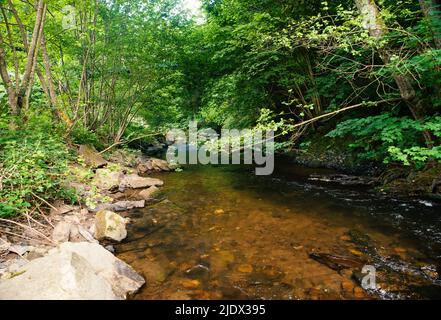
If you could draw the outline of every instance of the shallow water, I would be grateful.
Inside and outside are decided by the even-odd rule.
[[[132,221],[129,238],[117,248],[118,256],[130,264],[146,278],[147,284],[134,298],[141,299],[401,299],[409,298],[422,299],[441,297],[441,289],[438,285],[436,268],[439,264],[441,251],[441,212],[439,204],[415,199],[393,199],[363,190],[308,181],[308,175],[327,171],[302,168],[278,161],[278,171],[272,177],[256,177],[251,168],[231,166],[224,167],[202,166],[187,167],[183,172],[157,175],[166,182],[156,202],[146,208],[130,214]],[[310,253],[327,253],[341,256],[376,267],[377,290],[364,291],[354,275],[360,271],[356,267],[337,271],[310,258]]]

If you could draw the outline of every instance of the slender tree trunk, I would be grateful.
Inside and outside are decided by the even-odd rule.
[[[18,107],[17,114],[19,114],[20,110],[23,106],[25,102],[26,95],[29,88],[33,81],[33,76],[35,69],[35,65],[36,63],[41,40],[41,35],[43,30],[46,13],[47,9],[47,5],[44,0],[39,0],[37,6],[36,10],[37,12],[36,17],[31,44],[30,44],[27,57],[27,61],[23,78],[19,91],[18,96]]]
[[[432,31],[435,45],[437,49],[441,49],[441,0],[419,0],[420,5],[425,17],[429,21]]]
[[[377,40],[381,40],[387,33],[387,30],[378,8],[374,0],[355,0],[358,9],[361,15],[363,28],[368,31],[371,37]],[[417,96],[416,92],[409,77],[401,74],[394,74],[393,77],[400,92],[401,96],[408,106],[410,111],[415,119],[419,121],[425,117],[425,105],[424,100]],[[379,54],[385,65],[389,64],[391,60],[391,54],[387,47],[379,48]],[[434,146],[434,136],[428,131],[424,131],[423,134],[426,144],[430,148]]]
[[[0,75],[5,86],[6,91],[8,96],[8,101],[12,115],[18,115],[18,105],[17,101],[18,101],[17,93],[11,80],[8,71],[6,59],[6,54],[3,47],[4,45],[4,41],[2,35],[0,31]]]

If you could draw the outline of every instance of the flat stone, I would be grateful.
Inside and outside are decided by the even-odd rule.
[[[121,212],[145,207],[145,200],[141,200],[139,201],[120,201],[115,203],[101,204],[99,205],[94,209],[91,211],[97,212],[105,210],[110,211]]]
[[[11,245],[8,250],[8,251],[16,254],[20,256],[22,256],[26,253],[33,250],[33,247],[31,246],[12,245]]]
[[[132,175],[126,175],[123,179],[120,186],[121,188],[134,189],[139,189],[148,188],[154,186],[161,186],[164,184],[162,180],[153,178],[149,178],[141,177],[135,174],[130,174]]]

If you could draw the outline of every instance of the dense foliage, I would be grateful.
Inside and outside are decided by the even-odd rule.
[[[203,17],[186,12],[181,0],[79,0],[24,1],[18,0],[0,0],[0,162],[0,212],[13,213],[29,205],[28,199],[34,194],[45,194],[50,197],[63,190],[58,186],[68,158],[65,142],[77,144],[90,143],[100,148],[153,131],[160,132],[169,127],[187,127],[189,120],[197,119],[201,125],[216,129],[227,128],[263,127],[279,129],[278,146],[283,149],[308,145],[311,136],[345,137],[352,152],[363,159],[389,163],[394,162],[420,169],[441,159],[440,136],[441,128],[441,6],[439,0],[335,0],[202,0]]]

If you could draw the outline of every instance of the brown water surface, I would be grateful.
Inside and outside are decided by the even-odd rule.
[[[436,272],[440,230],[439,206],[431,202],[407,199],[399,200],[378,196],[367,191],[309,182],[306,177],[319,171],[282,164],[273,177],[255,177],[251,168],[199,166],[185,168],[184,172],[157,175],[166,182],[155,203],[130,215],[133,222],[127,241],[117,247],[118,256],[129,263],[146,278],[147,284],[134,299],[324,299],[433,298],[441,296]],[[326,253],[341,256],[360,263],[377,267],[377,290],[365,291],[360,286],[358,274],[359,268],[350,268],[337,271],[324,264],[310,258],[310,253]]]

